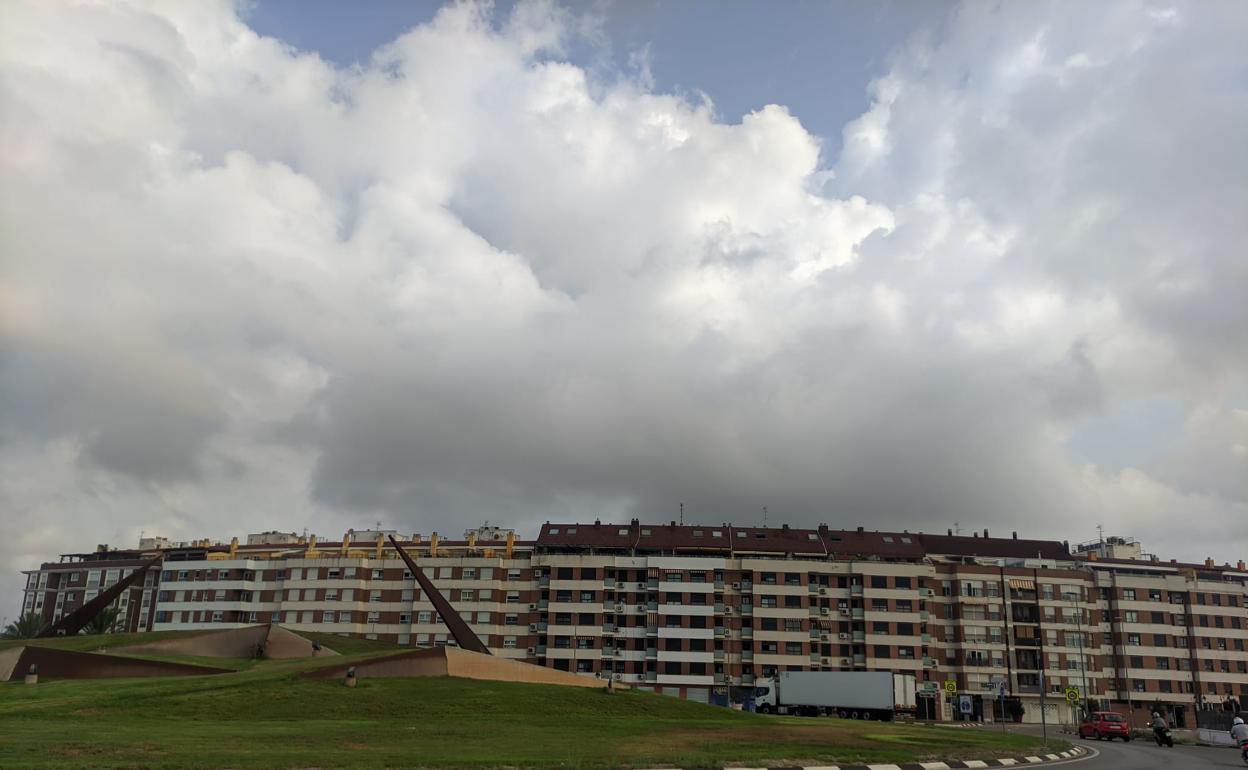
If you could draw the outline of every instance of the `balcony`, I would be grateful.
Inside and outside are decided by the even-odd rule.
[[[740,584],[741,588],[740,590],[744,592],[747,591],[752,591],[753,585],[752,580],[742,580]]]
[[[717,661],[721,661],[725,659],[726,655],[725,651],[721,649],[713,650],[713,660]]]
[[[924,657],[922,660],[922,664],[924,668],[936,668],[938,664],[937,660],[933,658],[929,657]]]
[[[614,634],[616,631],[616,627],[614,623],[605,623],[602,627],[602,632],[605,634]]]
[[[754,658],[754,653],[752,649],[744,649],[741,653],[741,659],[743,663],[752,662]]]
[[[649,578],[646,583],[647,590],[657,590],[659,586],[659,580],[656,578]]]
[[[719,684],[721,685],[727,683],[727,678],[726,674],[722,673],[715,673],[713,680],[714,684]]]
[[[855,654],[852,658],[852,663],[854,667],[866,667],[866,656],[863,654]]]
[[[601,650],[601,657],[614,657],[616,653],[615,647],[603,647]]]
[[[851,637],[852,641],[857,643],[861,643],[865,642],[865,632],[861,631],[853,631]]]
[[[549,587],[550,583],[550,579],[548,575],[544,575],[538,578],[538,587],[543,588]]]
[[[1013,641],[1014,645],[1020,647],[1039,647],[1041,643],[1039,638],[1031,637],[1016,637]]]
[[[753,605],[744,603],[740,607],[740,613],[743,615],[752,615],[753,611]]]
[[[932,638],[931,634],[924,633],[920,635],[921,643],[925,645],[932,643]]]
[[[741,637],[744,639],[752,639],[753,633],[752,627],[743,627],[741,630]]]
[[[645,651],[645,659],[657,659],[658,655],[658,649],[655,647],[648,647]]]
[[[725,586],[723,579],[716,579],[713,584],[716,591],[722,591]]]
[[[1014,689],[1015,692],[1019,694],[1039,694],[1041,690],[1040,685],[1030,684],[1019,684]]]
[[[930,615],[929,611],[925,610],[920,610],[919,615],[920,621],[926,622],[930,619]]]
[[[851,596],[862,596],[864,592],[864,586],[861,584],[855,584],[850,586],[850,590]]]
[[[652,626],[647,626],[646,631],[646,636],[651,637],[658,637],[658,628],[657,624]]]
[[[852,618],[860,620],[864,618],[864,609],[860,607],[851,608],[851,616]]]

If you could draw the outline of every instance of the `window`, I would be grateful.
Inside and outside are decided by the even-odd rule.
[[[461,602],[472,602],[476,601],[476,594],[474,589],[462,589],[460,592],[460,598]]]
[[[801,585],[801,578],[800,573],[785,573],[785,584],[793,586]]]
[[[379,590],[374,590],[370,592],[370,602],[382,602],[382,592]]]
[[[872,588],[876,588],[883,589],[887,588],[887,576],[871,576],[870,583]]]
[[[1138,612],[1133,610],[1129,610],[1124,612],[1124,622],[1131,623],[1135,623],[1139,622]]]
[[[903,588],[908,589],[912,587],[911,582],[911,578],[907,576],[894,578],[894,586],[899,589]]]
[[[559,535],[561,531],[560,528],[559,528],[551,527],[553,528],[549,528],[549,534],[552,535]]]
[[[913,605],[911,600],[900,599],[895,602],[897,612],[912,612]]]
[[[784,607],[789,608],[802,608],[802,597],[791,595],[785,595]]]
[[[877,612],[885,612],[889,611],[888,599],[873,599],[871,609]]]
[[[1123,588],[1123,599],[1128,601],[1132,601],[1136,599],[1136,593],[1135,589],[1131,588]]]
[[[324,597],[326,601],[337,601],[339,597],[339,593],[338,589],[326,589]]]
[[[876,645],[873,647],[874,653],[874,657],[879,658],[891,658],[891,648],[886,645]]]
[[[503,638],[503,647],[508,649],[517,648],[517,637],[512,636],[508,636]]]
[[[379,569],[372,570],[372,578],[376,580],[384,579],[384,569]]]
[[[763,584],[773,585],[777,583],[777,577],[775,572],[765,572],[761,574],[760,579]]]
[[[327,575],[328,579],[336,579],[340,577],[340,570],[337,568],[329,568]]]
[[[477,576],[477,571],[475,567],[465,567],[462,571],[462,578],[466,580],[475,580]]]
[[[759,606],[767,608],[773,608],[777,606],[777,598],[773,596],[764,595],[759,598]]]
[[[803,655],[803,646],[801,642],[785,642],[785,655]]]
[[[336,623],[336,613],[333,611],[325,611],[323,614],[322,622],[327,623]]]
[[[428,624],[432,622],[432,612],[427,610],[423,610],[418,612],[418,624]]]
[[[399,620],[400,624],[411,624],[411,612],[405,613],[399,613]]]
[[[369,612],[367,620],[368,623],[376,623],[380,622],[380,612]]]
[[[872,623],[872,632],[876,634],[889,634],[890,626],[888,622],[876,621]]]
[[[1141,644],[1141,635],[1137,633],[1133,633],[1127,635],[1129,645],[1135,645],[1137,646]]]

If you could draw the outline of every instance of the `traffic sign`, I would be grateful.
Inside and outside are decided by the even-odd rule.
[[[951,696],[956,694],[957,690],[957,684],[956,680],[952,679],[948,679],[944,681],[944,688],[946,693]]]
[[[1067,702],[1073,705],[1079,702],[1081,698],[1081,694],[1077,687],[1072,686],[1065,689],[1065,694]]]
[[[969,695],[962,695],[959,699],[959,710],[961,714],[968,715],[974,712],[973,698]]]

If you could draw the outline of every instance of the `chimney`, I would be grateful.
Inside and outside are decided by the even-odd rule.
[[[983,537],[986,539],[990,538],[989,537],[989,531],[986,527],[984,530]]]
[[[1013,531],[1012,534],[1012,539],[1017,540],[1018,538],[1017,531]]]
[[[1237,570],[1242,572],[1245,571],[1246,566],[1244,560],[1239,560],[1237,563]]]
[[[977,539],[978,539],[979,535],[978,531],[974,531],[973,533],[973,537]]]
[[[864,527],[860,526],[857,529],[857,533],[862,534],[864,533]]]
[[[952,528],[948,528],[950,529],[947,529],[947,536],[953,536],[953,532]]]
[[[789,525],[786,523],[784,524],[782,524],[782,529],[783,531],[787,531],[789,529]]]
[[[1204,564],[1206,568],[1214,568],[1215,566],[1214,560],[1211,558],[1206,558]]]

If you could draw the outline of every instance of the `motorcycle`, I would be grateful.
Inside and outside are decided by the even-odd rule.
[[[1240,746],[1241,752],[1241,756],[1246,764],[1248,764],[1248,740],[1244,740]]]
[[[1174,741],[1169,727],[1163,728],[1155,728],[1153,729],[1155,741],[1159,747],[1161,746],[1174,747]]]

